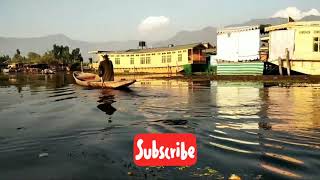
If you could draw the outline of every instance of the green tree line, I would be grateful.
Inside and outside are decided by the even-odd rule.
[[[0,63],[4,63],[7,62],[12,63],[33,64],[47,64],[51,65],[66,64],[72,64],[83,61],[83,58],[78,47],[74,49],[70,52],[70,48],[67,46],[53,44],[53,49],[46,52],[42,55],[38,54],[34,52],[29,52],[26,57],[21,55],[21,53],[19,49],[16,50],[16,52],[12,58],[6,55],[0,56]]]

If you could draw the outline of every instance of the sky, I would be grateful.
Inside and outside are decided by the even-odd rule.
[[[238,24],[251,19],[262,18],[287,16],[289,14],[297,18],[312,14],[319,15],[320,7],[319,0],[270,0],[266,1],[256,0],[0,0],[0,37],[37,37],[55,34],[63,34],[75,40],[94,41],[118,41],[144,39],[145,40],[157,40],[169,38],[179,31],[186,30],[198,30],[208,26],[217,27],[221,27],[232,24]]]

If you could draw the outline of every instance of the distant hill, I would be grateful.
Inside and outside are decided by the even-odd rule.
[[[227,27],[244,26],[256,25],[263,24],[267,24],[276,25],[286,23],[288,22],[288,19],[286,18],[266,18],[264,19],[253,19],[240,24],[236,24],[225,26]]]
[[[257,25],[262,24],[266,24],[277,25],[289,22],[287,18],[266,18],[264,19],[253,19],[240,24],[229,25],[225,27],[243,26]],[[320,16],[307,16],[301,19],[296,21],[320,21]]]
[[[183,31],[179,32],[174,36],[171,38],[167,40],[155,43],[154,42],[154,46],[158,46],[156,47],[162,46],[166,46],[170,44],[179,45],[192,43],[201,42],[208,42],[212,44],[216,44],[216,35],[217,29],[213,27],[207,27],[200,30],[192,31]]]
[[[12,38],[0,37],[0,54],[7,54],[12,57],[15,53],[17,48],[21,51],[22,55],[27,55],[27,53],[32,51],[37,53],[42,54],[47,51],[52,49],[53,44],[63,45],[67,45],[71,48],[80,48],[82,54],[85,60],[93,56],[87,53],[90,51],[97,50],[120,50],[133,49],[138,47],[138,40],[122,41],[100,42],[90,42],[74,40],[62,34],[56,34],[42,37],[30,38]],[[209,42],[215,44],[216,42],[216,28],[208,27],[198,31],[182,31],[178,33],[173,37],[165,41],[157,42],[147,42],[147,45],[150,47],[168,46],[170,44],[178,45],[183,44],[187,44],[197,42]]]
[[[299,21],[320,21],[320,16],[309,16],[305,17]]]
[[[56,34],[43,37],[29,38],[14,38],[0,37],[0,54],[7,54],[13,56],[16,51],[16,49],[20,49],[23,55],[26,55],[27,53],[32,51],[37,53],[42,54],[48,50],[52,49],[53,44],[63,45],[67,45],[71,48],[80,48],[83,56],[86,61],[90,56],[87,52],[94,50],[123,50],[128,49],[137,48],[138,42],[137,40],[122,41],[102,42],[89,42],[70,39],[70,38],[62,34]],[[147,42],[147,45],[150,47],[168,46],[170,44],[178,45],[182,44],[186,44],[200,42],[209,42],[214,45],[216,44],[216,33],[217,29],[214,27],[206,27],[200,30],[190,31],[180,31],[174,36],[166,40],[155,42]],[[231,25],[225,27],[237,26],[241,26],[263,24],[270,24],[275,25],[284,23],[288,22],[286,18],[268,18],[264,19],[256,19],[250,20],[244,23]],[[307,16],[299,21],[320,21],[320,16]]]
[[[63,45],[67,45],[71,48],[80,48],[82,54],[85,60],[92,56],[88,54],[89,51],[101,49],[104,50],[116,50],[127,49],[137,47],[138,41],[112,42],[90,42],[74,40],[62,34],[55,35],[51,35],[42,37],[30,38],[8,38],[0,37],[0,54],[7,54],[11,56],[15,54],[17,48],[21,51],[22,55],[27,55],[27,53],[32,51],[37,53],[42,54],[47,51],[52,49],[53,44]]]

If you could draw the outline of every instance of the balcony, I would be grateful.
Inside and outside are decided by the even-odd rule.
[[[190,63],[199,64],[206,63],[206,57],[203,55],[198,54],[194,54],[189,56],[189,61]]]

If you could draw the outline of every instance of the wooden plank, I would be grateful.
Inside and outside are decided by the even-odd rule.
[[[279,56],[278,61],[279,73],[282,77],[283,73],[282,69],[283,65],[282,60]]]

